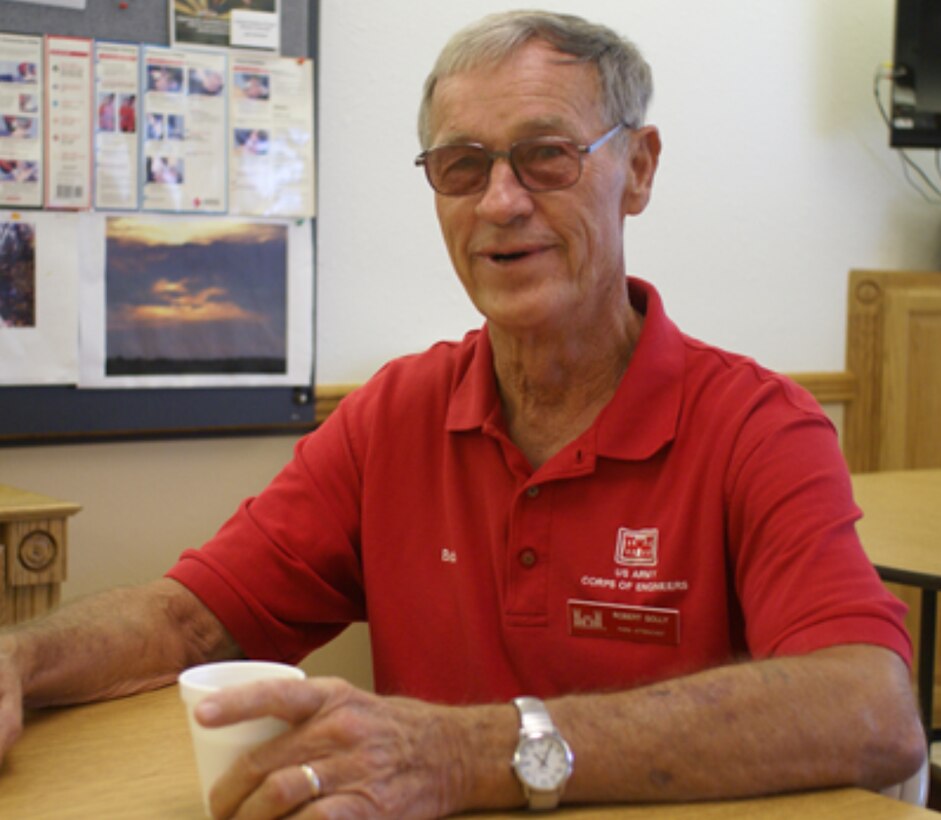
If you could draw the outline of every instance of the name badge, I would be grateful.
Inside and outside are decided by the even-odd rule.
[[[622,605],[570,599],[568,605],[569,634],[575,637],[594,637],[673,646],[679,645],[680,635],[680,612],[676,609]]]

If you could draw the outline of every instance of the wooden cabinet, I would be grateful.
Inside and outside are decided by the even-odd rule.
[[[855,473],[941,467],[941,272],[874,271],[856,270],[849,275],[846,369],[856,377],[857,391],[845,410],[843,448],[850,468]],[[908,604],[907,628],[914,637],[920,634],[921,604],[919,592],[914,587],[888,584],[894,593]],[[941,668],[936,665],[933,725],[941,724]],[[935,657],[941,659],[941,631]]]
[[[844,424],[844,450],[851,470],[857,472],[896,469],[941,467],[941,272],[869,271],[851,271],[849,283],[847,329],[847,369],[857,377],[858,394],[847,406]]]
[[[80,505],[58,500],[5,485],[0,485],[0,591],[0,626],[17,623],[42,614],[58,605],[62,582],[67,578],[67,518],[81,509]]]

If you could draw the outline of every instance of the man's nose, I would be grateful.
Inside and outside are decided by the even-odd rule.
[[[477,216],[497,224],[506,224],[521,216],[527,216],[532,212],[533,204],[532,194],[519,181],[508,159],[504,157],[497,157],[491,167],[487,184],[477,206]]]

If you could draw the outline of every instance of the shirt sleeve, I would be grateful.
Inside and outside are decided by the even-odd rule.
[[[734,454],[727,484],[730,556],[735,588],[744,618],[746,639],[753,657],[799,654],[840,644],[865,643],[891,648],[911,666],[912,644],[904,624],[905,606],[887,590],[864,552],[854,528],[861,512],[853,500],[851,484],[834,429],[815,402],[795,386],[784,385],[783,392],[773,391],[753,409]],[[774,406],[783,400],[788,406],[784,424]]]
[[[210,541],[198,550],[187,550],[167,575],[186,586],[213,611],[248,656],[296,662],[332,638],[352,622],[366,619],[358,541],[359,537],[360,475],[347,436],[345,415],[342,404],[319,429],[298,441],[293,458],[258,497],[246,500]]]

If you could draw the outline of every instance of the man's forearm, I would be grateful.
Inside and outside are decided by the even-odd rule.
[[[904,663],[890,651],[868,646],[845,646],[806,655],[724,667],[628,692],[589,698],[564,698],[550,703],[553,716],[575,750],[576,766],[566,794],[569,800],[667,801],[743,796],[807,788],[854,784],[877,789],[905,779],[915,771],[924,754],[924,741]]]
[[[237,656],[238,648],[216,618],[186,589],[173,580],[163,579],[138,587],[114,589],[73,602],[39,620],[22,625],[0,635],[0,654],[12,663],[22,682],[24,705],[41,706],[90,701],[140,692],[171,682],[182,668],[205,660]]]
[[[573,748],[576,764],[563,798],[568,802],[661,802],[736,797],[842,785],[882,788],[910,777],[923,759],[925,744],[905,666],[893,652],[870,646],[844,646],[797,657],[787,657],[718,668],[628,691],[599,695],[573,695],[546,702],[554,721]],[[493,722],[491,736],[502,740],[488,751],[477,747],[466,766],[485,766],[464,785],[463,808],[522,805],[522,794],[508,766],[516,733],[508,734],[516,720],[512,710],[496,706],[483,709],[482,719]]]

